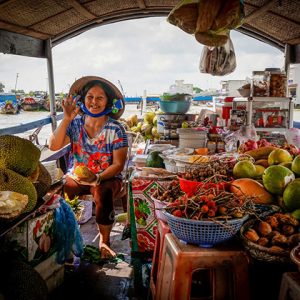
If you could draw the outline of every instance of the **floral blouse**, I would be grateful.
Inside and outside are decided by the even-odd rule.
[[[112,154],[114,150],[117,150],[123,147],[128,147],[128,143],[127,136],[123,127],[119,122],[111,118],[110,117],[97,137],[93,138],[89,137],[84,127],[84,122],[85,118],[84,116],[74,119],[67,128],[67,134],[71,141],[71,151],[68,163],[68,173],[72,175],[76,166],[81,165],[85,165],[89,167],[89,169],[95,173],[100,173],[112,164]],[[115,177],[121,177],[120,174]]]

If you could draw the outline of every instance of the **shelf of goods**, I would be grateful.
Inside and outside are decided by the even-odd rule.
[[[284,97],[250,97],[248,98],[235,99],[233,103],[233,111],[238,110],[244,110],[246,115],[246,125],[254,124],[256,131],[262,131],[276,132],[284,133],[285,131],[293,126],[293,110],[294,106],[292,98]]]
[[[293,103],[291,98],[285,97],[248,97],[247,121],[247,125],[254,124],[257,131],[272,131],[285,132],[287,129],[292,127],[293,121]]]

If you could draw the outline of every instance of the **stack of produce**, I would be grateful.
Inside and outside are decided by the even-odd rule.
[[[251,160],[240,161],[234,166],[233,173],[234,177],[239,179],[235,181],[231,184],[238,187],[238,189],[233,189],[234,192],[250,195],[256,194],[258,203],[269,204],[274,203],[279,205],[285,210],[290,213],[295,217],[300,220],[300,180],[295,177],[300,177],[300,157],[298,148],[293,145],[286,144],[281,148],[275,145],[270,145],[263,141],[259,143],[248,141],[239,148],[246,154],[250,156]],[[250,150],[246,147],[250,145],[255,148]]]
[[[146,112],[144,116],[143,120],[139,122],[137,115],[132,115],[125,119],[121,119],[119,120],[123,125],[127,131],[142,135],[143,136],[145,140],[151,139],[156,140],[154,139],[159,139],[159,135],[157,129],[157,117],[155,113],[153,112]]]
[[[247,212],[252,205],[250,197],[239,197],[230,192],[218,190],[214,188],[207,189],[205,188],[200,188],[198,192],[195,196],[189,198],[185,196],[180,197],[175,201],[167,205],[166,211],[177,217],[180,217],[195,220],[226,220],[238,218],[242,218]]]
[[[292,216],[287,214],[279,213],[275,213],[275,214],[268,216],[263,220],[257,220],[243,232],[243,237],[256,244],[260,246],[268,248],[269,251],[276,253],[283,253],[290,250],[297,245],[300,241],[299,226],[299,222]]]
[[[152,197],[156,199],[161,201],[170,203],[175,201],[176,200],[181,196],[185,194],[180,189],[179,181],[177,180],[173,180],[167,187],[165,191],[163,191],[157,188],[155,192],[152,195]]]
[[[46,169],[38,162],[41,154],[40,150],[30,141],[19,137],[8,135],[4,135],[0,137],[0,191],[6,191],[15,192],[28,197],[28,202],[25,208],[22,212],[29,212],[33,210],[36,205],[38,197],[42,197],[51,184],[51,178]],[[13,193],[7,193],[6,196],[8,200],[16,201],[16,199],[25,199],[22,197],[15,197]]]

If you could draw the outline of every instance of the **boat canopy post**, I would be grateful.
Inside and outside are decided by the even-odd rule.
[[[51,47],[52,49],[51,39],[48,39],[45,44],[45,50],[47,62],[48,80],[49,89],[50,107],[50,114],[52,125],[52,131],[54,131],[57,127],[57,117],[56,113],[55,96],[54,77],[53,67],[52,52]]]

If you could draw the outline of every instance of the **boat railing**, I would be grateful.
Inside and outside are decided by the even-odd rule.
[[[42,119],[24,124],[14,126],[0,129],[0,135],[4,135],[6,134],[10,135],[22,133],[26,132],[26,131],[41,127],[45,125],[52,124],[52,118],[53,117],[49,116]],[[63,113],[58,115],[57,114],[56,119],[57,121],[61,120],[63,117]]]
[[[41,130],[43,126],[47,125],[52,124],[52,118],[53,117],[49,116],[38,120],[6,128],[0,129],[0,135],[14,135],[23,133],[33,129],[36,130],[31,134],[29,134],[29,140],[30,140],[39,147],[42,152],[41,161],[47,161],[56,160],[65,155],[69,150],[69,145],[60,150],[56,151],[50,151],[46,145],[40,145],[38,139],[38,135]],[[63,118],[63,112],[55,117],[57,122]]]

